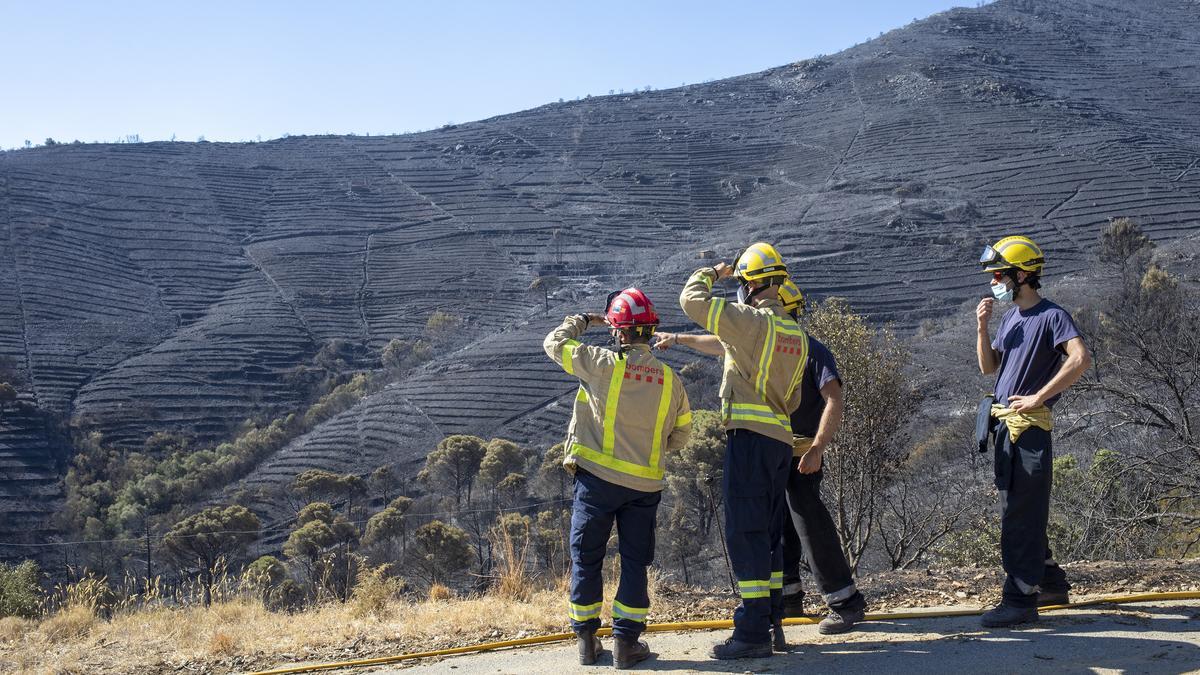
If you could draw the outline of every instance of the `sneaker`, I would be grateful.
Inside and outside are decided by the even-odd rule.
[[[1025,623],[1030,623],[1038,621],[1038,612],[1036,607],[1022,608],[1001,604],[995,608],[984,613],[981,618],[981,626],[994,628],[1003,627],[1009,627]]]
[[[1066,605],[1070,603],[1069,595],[1069,591],[1041,591],[1037,593],[1037,607],[1043,607],[1061,605]]]
[[[627,669],[648,658],[651,654],[647,643],[643,641],[633,640],[619,636],[614,636],[613,655],[615,669]]]
[[[714,659],[724,660],[771,657],[772,653],[772,647],[771,642],[757,643],[749,643],[730,638],[715,645],[711,650],[710,654]]]
[[[602,644],[599,637],[595,635],[595,630],[586,630],[577,632],[577,643],[580,665],[593,665],[597,660],[602,651]]]
[[[775,652],[785,653],[789,651],[789,646],[786,640],[782,620],[778,620],[773,625],[772,632],[773,634],[772,647]]]
[[[783,596],[784,610],[784,616],[788,618],[798,618],[806,616],[804,609],[804,591]]]
[[[818,631],[825,635],[840,634],[850,631],[856,623],[863,621],[865,617],[865,610],[862,606],[857,608],[831,609],[829,613],[818,625]]]

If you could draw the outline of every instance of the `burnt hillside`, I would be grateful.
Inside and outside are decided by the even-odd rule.
[[[1173,239],[1200,224],[1200,4],[1189,0],[1002,0],[982,8],[947,11],[837,54],[710,84],[564,103],[425,133],[390,137],[298,137],[257,144],[175,143],[59,146],[0,154],[0,355],[16,365],[21,403],[0,416],[0,540],[44,538],[45,517],[58,504],[65,448],[52,419],[72,419],[116,442],[138,445],[156,430],[181,430],[205,441],[223,439],[240,420],[296,409],[300,396],[285,375],[334,337],[348,339],[371,361],[391,337],[417,337],[438,307],[466,319],[457,348],[291,444],[247,477],[250,488],[280,484],[305,467],[366,471],[384,462],[416,462],[442,434],[464,432],[541,442],[563,429],[571,383],[541,354],[540,339],[559,316],[630,282],[645,286],[674,328],[684,325],[674,297],[701,249],[728,255],[755,238],[778,241],[807,293],[847,296],[858,310],[906,327],[946,313],[979,290],[974,261],[982,244],[1019,227],[1050,249],[1054,275],[1083,269],[1099,224],[1114,216],[1132,216],[1157,240]],[[557,275],[565,281],[546,317],[539,297],[525,290],[538,275]]]

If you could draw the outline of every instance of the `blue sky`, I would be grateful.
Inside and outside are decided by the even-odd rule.
[[[842,49],[952,6],[975,6],[975,0],[865,0],[853,2],[775,1],[757,3],[593,0],[365,2],[241,1],[76,2],[0,0],[0,148],[21,147],[25,141],[113,141],[136,133],[144,140],[255,140],[291,134],[337,133],[380,134],[422,130],[517,111],[554,101],[649,86],[660,89],[747,73]]]

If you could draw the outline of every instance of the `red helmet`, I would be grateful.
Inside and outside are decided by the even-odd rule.
[[[614,328],[625,329],[659,325],[659,319],[653,304],[641,290],[632,287],[624,290],[612,293],[609,297],[606,311],[606,318],[609,325]]]

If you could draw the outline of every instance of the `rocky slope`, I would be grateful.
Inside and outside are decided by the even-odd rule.
[[[1115,216],[1132,216],[1160,242],[1194,230],[1200,218],[1200,7],[1189,0],[1002,0],[981,8],[941,13],[837,54],[703,85],[564,103],[420,134],[388,137],[301,137],[256,144],[168,143],[64,146],[0,153],[0,355],[16,365],[22,406],[0,414],[0,542],[45,537],[44,516],[54,508],[64,448],[48,430],[47,416],[79,420],[114,442],[137,444],[155,430],[179,430],[209,441],[224,438],[241,419],[295,408],[300,396],[284,375],[334,337],[350,340],[370,353],[395,337],[417,337],[435,308],[465,317],[460,347],[293,443],[247,478],[250,487],[278,485],[303,468],[366,471],[383,462],[417,462],[441,434],[463,432],[541,442],[559,435],[571,382],[541,355],[540,338],[562,314],[595,304],[609,290],[634,283],[646,287],[674,329],[685,324],[674,297],[701,249],[726,257],[756,238],[778,241],[804,289],[815,296],[842,295],[873,318],[911,327],[954,310],[979,290],[974,261],[982,244],[1014,229],[1031,234],[1049,250],[1053,275],[1084,270],[1100,224]],[[548,313],[526,288],[540,274],[564,279]]]

